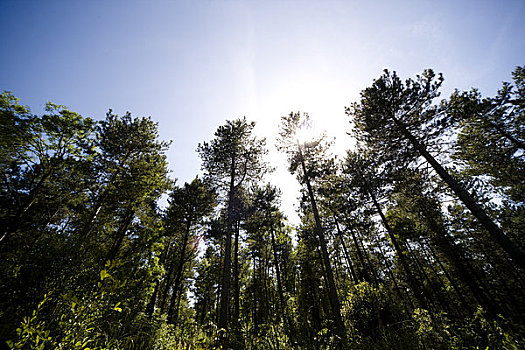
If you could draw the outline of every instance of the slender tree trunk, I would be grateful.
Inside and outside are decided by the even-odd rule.
[[[96,199],[94,207],[88,221],[85,224],[85,225],[81,231],[80,238],[80,247],[82,247],[88,240],[94,227],[95,222],[99,214],[102,209],[108,195],[108,189],[109,185],[113,183],[121,171],[120,167],[112,173],[109,180],[101,194]],[[128,152],[124,158],[125,162],[129,157],[131,152]]]
[[[335,280],[337,280],[342,281],[342,285],[346,285],[346,281],[349,277],[352,282],[354,281],[351,275],[351,272],[349,275],[349,271],[346,272],[344,271],[349,269],[348,265],[342,260],[347,259],[339,253],[342,253],[338,251],[336,252],[335,253],[333,258],[334,264]],[[333,239],[335,240],[336,238],[334,235]]]
[[[207,313],[208,302],[208,298],[206,295],[203,299],[203,300],[201,308],[201,313],[199,319],[198,317],[200,325],[204,325],[205,317]]]
[[[264,264],[264,277],[263,282],[265,299],[265,323],[269,323],[270,318],[271,319],[270,315],[271,311],[271,303],[269,289],[269,280],[270,262],[268,257],[266,253],[268,249],[264,249],[263,252],[264,260],[263,258]]]
[[[254,331],[258,332],[259,321],[258,320],[258,309],[257,300],[258,302],[257,293],[257,289],[256,287],[258,283],[257,276],[257,261],[256,256],[254,251],[253,254],[253,266],[252,287],[253,293],[252,312],[252,316]]]
[[[306,288],[303,293],[305,293],[306,305],[308,305],[308,309],[304,310],[305,318],[306,318],[308,314],[311,318],[312,327],[307,327],[311,339],[321,328],[321,315],[319,302],[321,299],[316,286],[318,285],[317,275],[314,275],[312,264],[313,260],[311,259],[304,259],[304,273],[300,273],[303,275],[302,284],[312,287]],[[318,247],[313,248],[319,253]],[[326,278],[323,279],[326,285]],[[323,268],[322,263],[320,268]],[[313,327],[313,334],[311,332]]]
[[[381,208],[374,195],[369,189],[365,187],[365,190],[371,198],[374,205],[388,234],[403,268],[407,276],[408,281],[417,299],[420,304],[420,306],[428,310],[428,306],[426,302],[425,298],[421,290],[417,281],[412,273],[405,255],[399,244],[391,227],[383,213]]]
[[[182,293],[182,283],[184,272],[184,267],[187,260],[187,251],[189,239],[190,234],[191,222],[187,221],[186,226],[181,246],[180,255],[177,265],[176,276],[173,285],[173,289],[167,316],[167,321],[173,324],[175,320],[175,306],[178,294]]]
[[[337,234],[341,242],[342,248],[343,248],[343,252],[352,276],[354,283],[359,283],[359,279],[356,273],[348,252],[341,230],[339,223],[334,215],[334,220],[337,230]]]
[[[232,242],[233,220],[234,220],[233,213],[235,182],[235,155],[232,155],[230,174],[229,196],[228,200],[227,219],[227,225],[224,256],[221,290],[219,325],[219,329],[228,330],[229,318],[230,296],[231,270],[231,248]],[[224,343],[228,341],[223,338]],[[227,346],[227,342],[222,344]]]
[[[313,211],[317,234],[319,241],[326,274],[325,274],[328,286],[329,298],[333,317],[336,324],[338,335],[341,337],[343,349],[347,346],[346,330],[340,312],[340,305],[329,256],[324,234],[321,224],[316,202],[310,182],[300,145],[298,144],[299,157],[301,162],[302,169],[304,176],[304,181],[307,187],[308,194]]]
[[[376,286],[379,286],[380,283],[380,279],[376,270],[371,260],[371,254],[364,245],[362,241],[361,239],[361,241],[356,243],[360,246],[360,249],[363,253],[366,263],[367,264],[362,266],[365,270],[366,268],[365,279],[367,282],[372,283]],[[367,281],[366,278],[370,278]],[[371,275],[370,273],[371,270]]]
[[[367,265],[358,241],[355,233],[353,228],[350,226],[348,226],[350,232],[353,239],[354,245],[355,245],[357,254],[362,266],[363,270],[363,275],[364,279],[368,282],[372,282]],[[370,268],[373,269],[373,268],[370,264]]]
[[[234,245],[234,317],[233,321],[236,326],[236,330],[239,321],[240,311],[240,297],[239,274],[239,231],[240,229],[238,220],[236,223]]]
[[[180,293],[178,293],[178,295],[177,302],[172,321],[172,324],[176,325],[178,322],[180,311],[180,306],[183,293],[182,292],[182,288]]]
[[[95,222],[99,214],[102,209],[105,198],[107,194],[107,190],[104,190],[100,197],[97,200],[94,208],[80,235],[81,245],[82,247],[86,243],[88,239],[91,235],[91,233],[94,227]]]
[[[386,259],[385,253],[381,247],[379,247],[381,255],[383,258],[383,262],[385,266],[387,273],[390,277],[394,285],[394,287],[399,297],[403,304],[405,312],[407,316],[411,315],[411,311],[415,308],[414,304],[412,300],[406,291],[406,288],[404,295],[398,283],[395,276]],[[407,301],[408,303],[410,305],[407,305]]]
[[[145,312],[149,317],[151,319],[153,315],[161,289],[161,282],[159,278],[157,278],[155,285],[154,292],[150,299]],[[166,246],[166,247],[162,253],[161,256],[161,265],[165,265],[170,250],[171,242]]]
[[[240,271],[239,264],[239,242],[240,226],[240,222],[237,218],[235,225],[235,230],[234,253],[234,315],[233,324],[235,339],[237,343],[241,344],[245,343],[241,333],[240,320],[240,294],[239,275]]]
[[[114,260],[116,257],[124,239],[129,226],[131,223],[134,216],[134,210],[129,208],[123,222],[120,227],[117,233],[117,239],[115,243],[113,245],[107,257],[106,261],[109,260]]]
[[[275,234],[274,229],[272,223],[270,230],[272,246],[274,260],[274,264],[276,273],[277,284],[279,296],[280,306],[280,311],[279,315],[280,315],[286,312],[285,306],[284,295],[281,281],[281,277],[278,259],[277,252],[277,247],[275,239]],[[285,318],[286,320],[286,314],[285,316],[284,314]]]
[[[468,288],[477,302],[479,304],[485,307],[488,311],[494,315],[501,313],[501,308],[495,304],[491,298],[487,297],[483,290],[480,287],[475,278],[476,274],[469,262],[464,259],[460,251],[460,248],[449,237],[443,226],[438,223],[423,204],[421,207],[425,216],[425,220],[434,234],[431,239],[436,246],[450,261],[460,279]]]
[[[435,261],[443,272],[445,276],[456,293],[457,297],[464,310],[469,310],[469,305],[466,300],[463,294],[455,281],[450,275],[447,269],[446,269],[434,250],[429,244],[428,246],[428,250]],[[438,273],[435,269],[431,267],[435,274],[440,280],[443,285],[445,285],[445,281],[442,281]],[[425,249],[424,243],[418,240],[419,247],[423,250]],[[465,316],[462,312],[458,312],[461,316]],[[447,294],[450,300],[451,299],[450,295]]]
[[[220,299],[221,298],[218,297],[214,298],[214,303],[212,307],[216,308],[215,309],[215,322],[218,326],[219,322],[220,314]],[[222,293],[221,285],[219,284],[217,288],[217,295],[221,295]]]
[[[442,167],[440,163],[428,152],[423,144],[419,142],[413,134],[409,132],[405,125],[394,116],[391,117],[400,130],[405,136],[432,167],[436,172],[470,211],[478,221],[501,247],[505,251],[506,251],[515,264],[525,270],[525,253],[510,240],[496,223],[487,215],[483,209],[475,200],[467,190]]]
[[[170,263],[168,272],[166,276],[166,281],[164,286],[160,304],[161,313],[165,311],[167,297],[171,286],[176,263],[174,261]]]
[[[511,134],[505,130],[503,126],[501,124],[490,121],[489,120],[490,125],[491,125],[506,138],[514,144],[514,146],[520,148],[521,150],[525,150],[525,143],[522,141],[516,138]]]
[[[152,318],[154,313],[155,307],[158,297],[160,286],[160,281],[156,280],[155,284],[154,291],[146,307],[146,308],[145,312],[149,319],[151,319]]]
[[[428,274],[419,260],[420,260],[416,255],[414,251],[409,244],[405,244],[407,251],[408,255],[412,257],[416,267],[416,271],[422,281],[427,281],[428,289],[422,284],[422,291],[424,295],[430,303],[436,309],[436,305],[434,301],[436,300],[440,307],[448,312],[451,311],[447,309],[448,305],[443,301],[442,297],[439,292],[432,288],[433,283]],[[433,296],[432,298],[428,293],[427,290],[430,290]]]

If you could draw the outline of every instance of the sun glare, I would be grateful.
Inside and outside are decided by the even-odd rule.
[[[296,131],[296,138],[299,143],[303,143],[311,141],[317,138],[319,135],[316,131],[315,127],[311,119],[310,118],[306,119],[305,117],[302,117],[302,119],[297,130]]]

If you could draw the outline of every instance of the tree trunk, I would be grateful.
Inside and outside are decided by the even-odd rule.
[[[506,131],[502,125],[501,124],[490,121],[489,120],[489,124],[492,126],[506,138],[512,143],[513,143],[515,147],[522,149],[520,150],[525,150],[525,144],[523,141],[519,140],[513,136],[513,135]]]
[[[405,293],[403,294],[401,289],[393,272],[388,263],[384,250],[379,245],[380,252],[383,259],[383,262],[386,268],[387,273],[390,277],[394,285],[394,287],[399,297],[403,304],[406,316],[410,316],[412,312],[411,312],[415,307],[412,300],[404,287]],[[408,303],[410,305],[407,305],[407,301]]]
[[[151,321],[152,316],[153,316],[159,292],[160,286],[160,281],[156,279],[154,291],[146,307],[145,313]]]
[[[278,291],[279,295],[280,307],[280,311],[279,315],[280,315],[286,312],[285,306],[284,295],[281,280],[280,268],[279,267],[277,252],[277,247],[275,239],[275,234],[274,229],[272,223],[270,230],[272,246],[274,261],[274,263],[276,274]],[[284,314],[285,318],[286,320],[286,314],[285,316]]]
[[[441,178],[445,182],[461,201],[470,211],[478,221],[501,247],[506,251],[515,264],[525,270],[525,253],[510,240],[501,229],[485,212],[482,207],[478,204],[467,190],[443,168],[439,162],[426,150],[425,146],[416,139],[416,137],[409,132],[404,124],[394,116],[390,116],[405,136],[432,167]]]
[[[422,283],[423,294],[434,308],[437,310],[435,300],[440,305],[441,309],[445,310],[450,313],[450,310],[447,310],[448,304],[444,302],[442,296],[436,289],[432,288],[433,283],[428,274],[419,260],[414,251],[409,244],[404,244],[407,250],[408,255],[411,257],[415,264],[415,269],[421,280],[422,281],[426,281],[428,286],[426,289]],[[430,297],[428,290],[432,293],[433,297]]]
[[[167,319],[168,323],[174,323],[175,319],[175,306],[177,299],[178,294],[182,293],[182,281],[184,273],[184,266],[187,260],[186,253],[189,240],[191,223],[187,221],[183,240],[181,247],[180,256],[177,264],[177,268],[176,275],[173,285],[173,289],[169,307],[168,312]]]
[[[146,308],[145,312],[149,317],[151,319],[153,315],[161,289],[161,282],[159,277],[156,281],[155,286],[154,292]],[[163,251],[161,255],[161,265],[165,265],[167,258],[169,254],[171,244],[169,241],[169,243]]]
[[[161,312],[165,312],[166,300],[171,286],[173,273],[175,269],[175,262],[171,262],[168,272],[166,276],[166,280],[163,291],[161,300],[160,305]],[[170,244],[171,246],[171,241]]]
[[[301,164],[304,176],[304,181],[306,185],[310,202],[314,216],[316,231],[319,240],[325,271],[325,276],[327,281],[331,310],[337,328],[337,332],[342,341],[342,346],[344,349],[347,345],[346,329],[341,316],[340,309],[340,305],[329,256],[324,234],[321,224],[317,206],[306,168],[301,148],[298,143],[298,150]]]
[[[360,251],[363,252],[366,261],[366,265],[362,265],[365,271],[364,277],[367,282],[372,283],[376,286],[379,286],[380,282],[380,278],[371,260],[371,253],[367,251],[362,241],[361,242],[357,242],[357,244],[360,248]],[[356,236],[353,231],[354,230],[350,230],[354,236]],[[371,274],[370,276],[370,272],[371,270]],[[367,281],[366,279],[367,277],[368,279]]]
[[[109,260],[114,260],[116,257],[124,239],[129,226],[131,223],[134,216],[134,210],[129,208],[123,222],[120,227],[117,233],[117,240],[113,245],[107,257],[106,261]]]
[[[221,291],[219,323],[219,329],[227,330],[229,322],[230,288],[231,278],[231,248],[232,242],[233,220],[234,220],[233,213],[233,208],[235,185],[235,154],[232,157],[230,172],[230,178],[229,193],[227,215],[227,225],[225,245]]]
[[[419,303],[421,307],[428,310],[428,306],[424,296],[421,290],[417,281],[412,273],[405,255],[399,244],[395,235],[386,218],[383,213],[381,208],[374,195],[365,185],[365,190],[371,198],[374,205],[388,234],[403,268],[407,276],[408,281],[413,291],[415,296]]]
[[[359,279],[355,271],[354,267],[350,258],[348,252],[341,230],[339,223],[334,215],[334,220],[337,230],[337,234],[341,242],[342,248],[343,248],[343,252],[352,276],[354,283],[359,283]]]
[[[235,230],[234,251],[234,317],[233,321],[236,326],[235,329],[239,330],[237,326],[239,321],[240,311],[240,297],[239,274],[239,235],[240,225],[238,220],[235,226],[236,226]]]
[[[252,287],[253,294],[252,311],[252,316],[254,331],[258,332],[259,325],[258,316],[258,309],[257,300],[258,302],[257,294],[257,290],[256,285],[258,284],[257,281],[257,260],[255,254],[255,252],[253,252],[253,266]]]
[[[462,292],[454,279],[450,275],[448,271],[443,264],[441,260],[434,250],[430,244],[428,244],[428,249],[431,255],[434,259],[442,271],[457,295],[458,299],[464,310],[469,310],[469,305],[466,300]],[[419,241],[419,244],[422,250],[425,248],[423,242]],[[439,277],[437,270],[433,272]],[[466,316],[462,313],[460,313],[460,316]],[[444,285],[445,283],[443,280],[442,282]],[[451,298],[450,296],[449,294],[449,298]]]
[[[492,299],[487,296],[476,281],[474,276],[476,275],[471,266],[463,257],[460,249],[448,235],[444,227],[437,222],[427,208],[423,205],[420,206],[423,211],[425,220],[434,234],[431,239],[436,246],[447,258],[452,264],[456,273],[464,284],[465,283],[477,302],[479,304],[483,306],[494,316],[501,313],[501,308],[494,303]]]
[[[353,228],[351,226],[347,226],[352,236],[353,241],[356,248],[356,251],[363,270],[363,276],[366,282],[372,282],[371,277],[369,273],[369,266],[373,271],[373,269],[372,265],[367,266],[363,253],[361,249],[355,233]],[[378,282],[377,279],[376,282]]]

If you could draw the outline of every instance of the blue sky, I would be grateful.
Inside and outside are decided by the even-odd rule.
[[[411,77],[428,67],[445,74],[444,98],[455,88],[466,89],[477,86],[484,95],[493,95],[504,80],[508,81],[515,66],[525,64],[525,1],[517,1],[151,1],[48,1],[0,0],[0,29],[2,33],[0,63],[0,90],[10,90],[38,114],[47,100],[62,104],[86,116],[101,120],[110,107],[119,115],[129,111],[136,116],[150,116],[159,123],[161,138],[173,141],[168,157],[172,174],[179,182],[190,181],[200,170],[200,160],[195,151],[197,143],[211,139],[216,128],[226,120],[244,116],[257,122],[257,134],[267,137],[271,148],[280,116],[298,110],[309,112],[318,125],[336,138],[338,154],[353,143],[345,133],[350,128],[343,107],[358,99],[360,91],[365,88],[387,68],[397,71],[401,77]],[[283,189],[283,200],[287,214],[292,217],[297,188],[293,178],[285,173],[283,159],[271,149],[271,160],[279,169],[269,179]]]

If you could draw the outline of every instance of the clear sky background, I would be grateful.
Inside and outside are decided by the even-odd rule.
[[[485,95],[494,96],[502,81],[511,81],[511,72],[516,66],[525,64],[525,0],[465,1],[164,1],[79,1],[0,0],[0,90],[10,90],[36,113],[41,113],[46,100],[63,104],[85,116],[102,119],[109,108],[121,115],[129,111],[135,116],[151,116],[159,125],[161,139],[173,140],[168,156],[172,177],[182,182],[190,180],[200,172],[200,160],[195,150],[198,143],[210,140],[215,130],[227,120],[244,116],[257,122],[256,133],[267,138],[271,154],[270,160],[279,168],[269,179],[282,189],[284,209],[293,222],[297,221],[292,204],[296,201],[298,185],[286,171],[284,158],[278,156],[273,146],[280,116],[297,110],[309,112],[317,125],[336,138],[336,154],[353,145],[343,108],[359,98],[359,92],[380,76],[383,69],[396,70],[402,78],[412,77],[428,67],[443,73],[445,80],[442,97],[447,97],[454,88],[465,90],[475,86]]]

